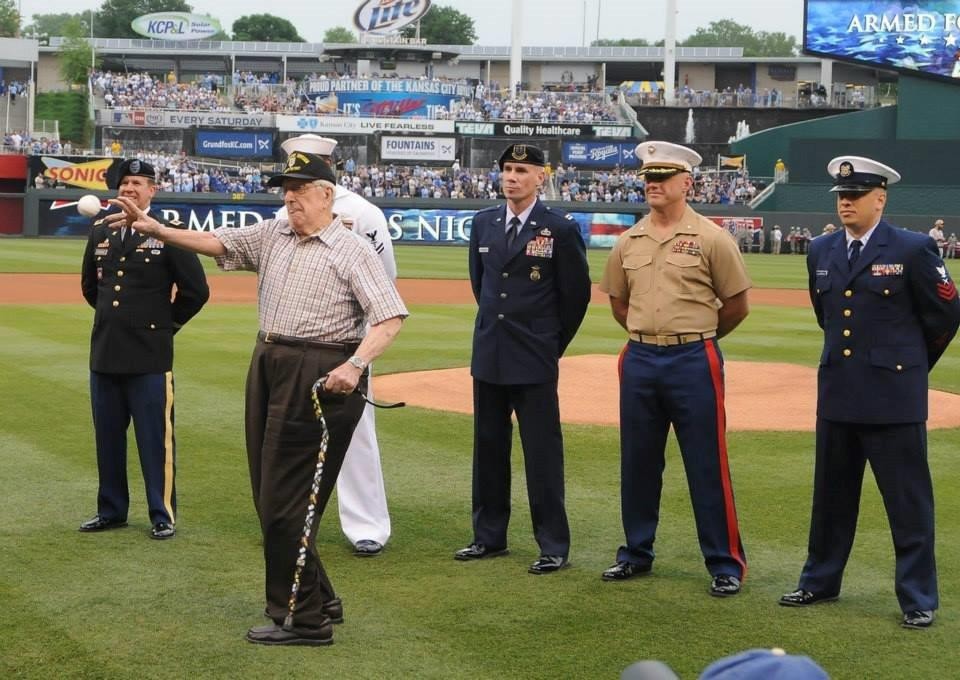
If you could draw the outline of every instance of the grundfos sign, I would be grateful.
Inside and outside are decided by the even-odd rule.
[[[431,0],[365,0],[355,12],[354,21],[355,26],[362,32],[376,34],[391,34],[399,31],[406,26],[417,21],[425,15],[430,8]]]
[[[208,39],[222,30],[219,21],[209,16],[177,12],[161,12],[141,16],[134,19],[131,23],[132,29],[139,34],[149,38],[161,40],[199,40]]]

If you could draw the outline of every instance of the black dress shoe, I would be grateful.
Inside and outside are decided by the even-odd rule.
[[[370,557],[378,555],[383,551],[384,546],[380,543],[376,541],[367,539],[363,539],[355,542],[353,555],[361,557]]]
[[[82,532],[96,532],[119,528],[127,526],[127,521],[124,519],[107,519],[96,514],[93,518],[82,523],[78,530]]]
[[[741,589],[741,583],[739,578],[735,576],[722,574],[713,577],[709,591],[711,596],[722,597],[727,597],[735,595],[739,593]]]
[[[930,627],[934,620],[934,612],[931,610],[915,610],[904,613],[901,626],[905,628],[916,629],[924,629]]]
[[[567,558],[561,556],[541,555],[528,569],[529,573],[537,575],[551,573],[570,566],[570,563]]]
[[[507,548],[497,548],[489,547],[481,543],[472,543],[467,547],[457,551],[453,557],[457,560],[464,561],[475,560],[506,555],[510,552]]]
[[[650,573],[653,567],[649,564],[637,564],[624,561],[619,561],[601,573],[601,579],[609,581],[624,580]]]
[[[160,522],[152,526],[150,533],[150,538],[158,540],[165,540],[174,537],[176,532],[175,527],[171,524],[164,522]]]
[[[316,646],[329,645],[333,643],[333,628],[328,622],[316,630],[295,629],[288,631],[275,624],[255,627],[248,630],[246,638],[250,643],[269,645]]]
[[[839,594],[818,594],[803,589],[799,589],[785,594],[779,600],[780,606],[803,607],[825,602],[837,601]]]

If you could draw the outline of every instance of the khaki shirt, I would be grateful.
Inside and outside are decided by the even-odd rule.
[[[733,238],[728,232],[697,213],[688,206],[673,234],[661,242],[652,235],[649,214],[621,235],[611,251],[599,288],[611,296],[628,302],[627,328],[631,335],[668,335],[715,332],[717,328],[719,300],[728,299],[750,288],[751,284],[741,255]]]

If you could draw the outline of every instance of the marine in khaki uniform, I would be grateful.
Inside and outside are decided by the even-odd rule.
[[[621,421],[621,504],[626,543],[617,550],[616,563],[602,573],[603,580],[623,580],[649,572],[655,557],[653,546],[658,522],[666,439],[671,424],[677,435],[691,493],[701,550],[712,579],[709,592],[718,597],[738,594],[747,566],[738,527],[725,439],[723,362],[717,340],[734,329],[748,314],[747,292],[751,284],[733,236],[685,205],[693,168],[702,158],[691,149],[664,142],[645,142],[637,147],[651,213],[622,235],[611,252],[599,289],[609,294],[614,317],[629,334],[629,340],[620,357]]]

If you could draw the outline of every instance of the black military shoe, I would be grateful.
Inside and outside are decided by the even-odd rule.
[[[82,532],[96,532],[120,528],[127,526],[127,519],[107,519],[96,514],[93,518],[82,523],[78,530]]]
[[[164,522],[159,522],[152,526],[150,533],[150,538],[158,540],[165,540],[174,537],[176,532],[175,527],[171,524]]]
[[[934,612],[931,610],[916,610],[904,613],[901,626],[905,628],[916,629],[924,629],[930,627],[934,620]]]
[[[457,560],[464,561],[475,560],[506,555],[510,552],[506,547],[497,548],[489,547],[481,543],[473,543],[466,547],[457,551],[453,557]]]
[[[249,629],[246,635],[247,641],[257,644],[272,645],[307,646],[316,646],[329,645],[333,643],[333,628],[328,622],[318,629],[312,630],[295,629],[288,631],[275,624],[270,624]]]
[[[344,612],[342,602],[340,598],[334,598],[323,603],[321,607],[324,614],[329,617],[331,624],[340,624],[344,622]],[[264,615],[267,618],[271,618],[268,608],[265,608]]]
[[[556,572],[571,565],[567,558],[560,556],[541,555],[528,569],[529,573],[538,575]]]
[[[344,612],[342,602],[340,598],[334,598],[323,603],[321,608],[324,614],[328,616],[332,624],[340,624],[344,622]]]
[[[836,594],[819,594],[801,589],[784,594],[779,600],[779,604],[783,606],[798,607],[804,607],[820,603],[836,601],[840,595]]]
[[[735,595],[739,593],[741,589],[741,583],[739,578],[735,576],[722,574],[713,577],[709,591],[711,596],[722,597],[727,597]]]
[[[650,573],[652,566],[649,564],[636,564],[625,561],[619,561],[601,573],[601,579],[609,581],[624,580]]]

